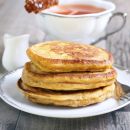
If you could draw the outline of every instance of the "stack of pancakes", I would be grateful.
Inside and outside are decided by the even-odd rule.
[[[104,101],[106,99],[114,96],[116,88],[115,82],[116,78],[116,71],[112,67],[113,59],[111,54],[104,50],[90,45],[86,45],[75,43],[69,42],[53,41],[49,41],[51,42],[46,42],[34,45],[27,50],[27,54],[31,61],[25,64],[21,79],[18,82],[18,86],[24,93],[27,98],[31,101],[36,103],[45,104],[49,104],[61,106],[66,106],[75,107],[84,106]]]

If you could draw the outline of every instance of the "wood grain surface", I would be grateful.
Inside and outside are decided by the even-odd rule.
[[[13,108],[5,103],[0,99],[0,130],[130,130],[130,105],[127,106],[121,109],[114,112],[99,116],[87,118],[73,119],[61,119],[42,117],[22,112]],[[24,0],[0,0],[0,57],[2,56],[3,50],[4,49],[3,44],[3,37],[4,33],[9,33],[15,35],[23,34],[26,33],[30,33],[31,35],[31,39],[30,43],[34,43],[37,41],[41,41],[44,37],[44,32],[43,34],[40,30],[36,30],[37,26],[34,14],[27,14],[23,7],[24,5]],[[129,57],[130,53],[130,15],[129,17],[130,11],[130,1],[128,0],[110,0],[116,3],[117,7],[116,11],[120,11],[127,12],[128,14],[127,23],[123,30],[108,38],[107,38],[106,42],[106,46],[108,50],[112,52],[115,58],[115,63],[123,66],[130,69],[130,61]],[[118,17],[116,20],[111,23],[110,28],[111,29],[116,28],[120,23],[121,21]],[[2,73],[4,72],[2,66],[0,68],[0,72]]]

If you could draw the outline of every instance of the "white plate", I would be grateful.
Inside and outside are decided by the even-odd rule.
[[[105,100],[104,102],[93,105],[87,106],[88,107],[75,108],[57,107],[40,105],[32,103],[25,99],[24,95],[21,92],[17,87],[17,81],[21,76],[22,72],[22,68],[20,69],[18,69],[12,72],[10,72],[1,78],[0,83],[0,93],[1,97],[5,102],[14,107],[18,109],[29,113],[38,115],[43,116],[51,117],[64,118],[72,118],[87,117],[99,115],[114,111],[127,105],[130,103],[130,101],[126,100],[127,101],[118,101],[112,98]],[[125,71],[118,69],[117,68],[118,76],[118,81],[124,84],[129,85],[130,74]]]

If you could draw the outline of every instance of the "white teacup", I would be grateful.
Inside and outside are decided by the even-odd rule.
[[[96,42],[100,40],[109,35],[111,35],[116,32],[120,30],[124,25],[126,21],[126,15],[123,13],[113,13],[116,7],[114,3],[106,1],[100,0],[60,0],[59,3],[60,5],[71,4],[86,4],[93,5],[99,7],[105,8],[105,11],[98,13],[89,14],[79,15],[65,15],[53,13],[48,11],[44,11],[37,15],[37,19],[39,23],[40,27],[49,37],[49,39],[54,40],[61,40],[74,41],[90,43],[91,44]],[[118,15],[122,17],[123,18],[123,22],[118,29],[114,30],[115,31],[108,33],[110,34],[105,34],[105,30],[109,22],[113,16],[115,16]]]

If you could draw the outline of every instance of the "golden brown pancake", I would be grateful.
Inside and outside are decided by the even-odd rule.
[[[32,71],[34,71],[31,62],[29,62],[25,64],[22,76],[22,79],[24,83],[30,86],[44,88],[54,90],[75,90],[92,89],[97,88],[110,85],[114,83],[116,76],[116,72],[113,68],[105,70],[104,72],[80,72],[62,73],[45,73],[39,74]]]
[[[30,59],[41,71],[48,72],[63,72],[82,71],[101,71],[105,69],[110,68],[112,67],[113,59],[111,54],[104,50],[100,48],[95,47],[95,46],[79,44],[77,43],[68,42],[54,41],[50,41],[42,43],[41,43],[34,45],[27,50],[27,54]]]
[[[18,82],[18,86],[23,92],[26,97],[31,101],[35,103],[45,104],[52,105],[75,107],[87,106],[88,105],[93,104],[104,101],[106,99],[114,96],[115,94],[115,84],[112,84],[112,85],[100,88],[91,90],[73,91],[55,91],[49,90],[38,88],[30,87],[22,82],[22,80],[19,80]]]

